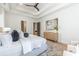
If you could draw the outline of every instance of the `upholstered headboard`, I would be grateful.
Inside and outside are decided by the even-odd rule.
[[[3,28],[1,26],[0,28],[0,32],[3,32]]]
[[[9,32],[11,29],[12,28],[0,27],[0,32]]]

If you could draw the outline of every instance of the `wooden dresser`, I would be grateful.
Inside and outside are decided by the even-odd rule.
[[[44,32],[44,37],[49,40],[56,41],[57,43],[58,39],[58,33],[56,32]]]

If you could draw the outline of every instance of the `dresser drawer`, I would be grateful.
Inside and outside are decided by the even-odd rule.
[[[50,32],[44,32],[44,37],[49,40],[58,41],[58,33]]]

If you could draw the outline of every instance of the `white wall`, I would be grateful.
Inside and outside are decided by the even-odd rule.
[[[37,20],[41,22],[41,34],[43,37],[43,34],[46,30],[45,21],[48,20],[56,18],[58,18],[58,21],[59,25],[58,23],[59,27],[59,32],[58,30],[59,34],[59,42],[68,43],[69,43],[73,40],[79,40],[79,4],[73,4],[73,5],[62,8],[53,12],[53,11],[49,14],[40,18],[41,19]],[[34,32],[32,31],[33,29],[32,25],[33,27],[32,23],[36,20],[38,19],[36,17],[34,21],[31,17],[29,17],[18,14],[6,12],[5,17],[5,26],[8,27],[12,27],[10,28],[20,30],[20,21],[24,19],[25,20],[27,21],[27,29],[28,27],[27,31],[30,33]],[[3,20],[0,20],[1,23],[0,24],[3,23]],[[2,18],[4,17],[2,16],[1,16]],[[52,7],[51,8],[52,10]]]
[[[74,4],[70,6],[68,6],[66,7],[61,9],[54,12],[52,12],[49,14],[39,19],[42,25],[41,28],[41,34],[42,36],[45,30],[46,25],[45,27],[45,21],[48,20],[56,18],[58,18],[59,25],[58,23],[59,27],[59,42],[68,43],[69,43],[73,40],[79,40],[79,4]],[[52,7],[51,6],[51,8],[52,8]]]
[[[4,27],[4,11],[0,6],[0,27]]]
[[[18,14],[14,13],[6,12],[5,17],[5,26],[8,27],[10,27],[13,31],[14,29],[17,30],[21,30],[21,20],[26,20],[27,22],[27,31],[28,33],[32,33],[33,32],[32,27],[33,29],[32,21],[33,23],[33,19],[30,17],[25,16]]]

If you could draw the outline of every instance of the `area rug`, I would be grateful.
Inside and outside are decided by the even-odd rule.
[[[63,56],[63,52],[66,48],[66,45],[54,42],[48,41],[47,40],[48,50],[47,51],[40,55],[41,56]]]

